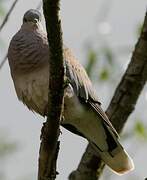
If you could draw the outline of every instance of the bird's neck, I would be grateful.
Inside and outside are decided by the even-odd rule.
[[[22,24],[21,29],[28,31],[37,31],[35,30],[39,29],[39,25],[37,24],[31,23],[33,22],[30,22]]]

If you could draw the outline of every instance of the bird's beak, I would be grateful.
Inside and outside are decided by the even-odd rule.
[[[36,23],[39,28],[43,31],[43,27],[41,21],[37,20],[37,23]]]
[[[35,20],[34,18],[33,23],[37,25],[37,27],[38,27],[43,30],[43,28],[40,20],[36,19]]]

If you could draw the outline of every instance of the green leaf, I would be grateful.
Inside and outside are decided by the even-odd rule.
[[[14,153],[18,148],[18,143],[17,143],[13,141],[8,137],[6,136],[8,135],[4,135],[6,134],[2,132],[2,134],[0,131],[0,159],[6,157],[8,156],[6,155],[11,155],[11,153]]]
[[[0,4],[0,16],[4,16],[5,15],[5,11],[3,6]]]
[[[137,121],[134,128],[135,132],[138,136],[146,139],[147,137],[147,129],[144,124],[140,121]]]
[[[109,79],[109,70],[106,68],[104,68],[100,73],[99,78],[100,80],[105,81]]]
[[[7,143],[0,144],[0,157],[3,157],[8,155],[11,154],[11,153],[16,151],[17,149],[17,145],[14,143],[9,143],[11,142]]]
[[[95,51],[91,49],[90,51],[89,49],[88,56],[88,61],[86,66],[86,70],[89,76],[91,76],[92,72],[93,69],[97,60],[97,55]]]

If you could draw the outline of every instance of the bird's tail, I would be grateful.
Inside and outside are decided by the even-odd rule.
[[[96,145],[92,143],[92,145],[96,151],[94,152],[98,152],[98,153],[103,161],[116,173],[119,175],[121,175],[125,174],[134,169],[134,166],[133,161],[126,151],[125,150],[120,144],[117,139],[117,147],[116,145],[115,149],[108,151],[110,150],[105,151],[101,151]]]
[[[82,136],[86,138],[92,145],[94,147],[95,153],[98,156],[114,171],[118,174],[124,174],[134,169],[133,161],[132,160],[122,146],[119,141],[119,136],[114,128],[106,115],[98,103],[89,103],[91,108],[88,107],[88,109],[82,118],[80,118],[78,110],[80,109],[79,108],[75,109],[78,111],[73,111],[71,110],[72,113],[68,116],[66,115],[62,125],[66,128],[73,132]]]
[[[124,174],[134,169],[134,165],[132,160],[128,154],[119,142],[118,138],[111,128],[100,118],[99,118],[94,121],[93,117],[92,120],[88,118],[79,122],[75,121],[69,124],[64,124],[64,127],[75,133],[85,137],[86,138],[87,138],[92,145],[95,155],[100,157],[104,162],[107,165],[115,172],[120,175]]]
[[[98,119],[99,123],[99,133],[100,137],[96,139],[94,143],[92,143],[94,148],[97,150],[100,156],[107,165],[118,174],[124,174],[134,169],[134,166],[133,161],[125,150],[122,146],[119,141],[119,136],[109,120],[107,116],[104,112],[99,104],[90,102],[90,104],[96,112],[99,117]]]

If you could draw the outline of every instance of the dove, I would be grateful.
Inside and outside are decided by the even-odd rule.
[[[119,141],[119,136],[103,110],[101,104],[94,88],[84,68],[75,57],[73,53],[68,47],[64,46],[63,49],[63,53],[65,68],[66,85],[64,91],[64,101],[63,120],[61,121],[61,125],[73,133],[77,134],[87,139],[91,144],[96,154],[115,172],[121,175],[133,170],[134,166],[133,161],[128,154]],[[41,23],[41,12],[31,9],[24,14],[23,21],[19,31],[13,36],[8,49],[8,57],[11,74],[18,99],[24,103],[30,110],[43,116],[47,116],[48,104],[49,80],[49,46],[46,32]]]

